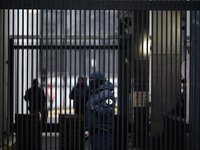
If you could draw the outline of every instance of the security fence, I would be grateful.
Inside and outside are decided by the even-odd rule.
[[[165,150],[182,149],[186,150],[193,149],[199,149],[200,128],[199,82],[200,68],[199,58],[200,12],[200,1],[149,1],[117,0],[65,0],[50,1],[42,0],[38,1],[30,0],[2,0],[0,8],[0,66],[1,70],[0,77],[0,103],[0,112],[1,149],[34,150],[71,149],[75,150],[84,149],[111,149],[115,150],[136,149],[156,150],[161,149]],[[93,82],[91,74],[97,71],[98,78],[103,73],[102,78]],[[89,130],[89,136],[84,132]],[[97,90],[93,90],[94,85]]]

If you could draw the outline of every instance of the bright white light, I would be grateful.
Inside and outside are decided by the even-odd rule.
[[[147,44],[147,40],[144,40],[143,43],[143,54],[146,55],[147,55],[147,51],[148,53],[149,56],[150,48],[150,42],[149,40]],[[147,46],[148,43],[148,48]]]

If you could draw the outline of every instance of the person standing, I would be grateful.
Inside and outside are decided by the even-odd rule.
[[[44,124],[45,123],[48,116],[48,112],[46,108],[46,104],[47,98],[45,94],[44,95],[44,90],[38,86],[38,80],[36,79],[34,79],[32,83],[32,87],[27,90],[24,97],[25,101],[27,101],[29,103],[28,110],[29,110],[31,114],[40,112],[42,116],[42,120]]]
[[[113,92],[113,84],[107,80],[104,79],[104,76],[102,72],[97,71],[90,74],[90,85],[91,95],[87,103],[86,104],[86,123],[85,134],[86,136],[90,136],[91,148],[93,150],[101,149],[102,150],[112,150],[112,142],[114,114],[115,108],[115,100]]]
[[[89,85],[88,87],[86,82],[85,82],[83,77],[79,77],[78,80],[78,82],[76,86],[74,87],[73,88],[71,92],[70,93],[69,98],[74,100],[75,110],[75,114],[80,114],[84,115],[84,112],[85,104],[89,97]]]

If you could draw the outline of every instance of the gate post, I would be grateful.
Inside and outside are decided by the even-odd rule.
[[[0,11],[0,34],[1,32],[0,37],[0,71],[1,69],[0,76],[0,83],[3,83],[3,71],[4,73],[3,68],[3,33],[2,35],[3,31],[3,21],[2,23],[3,17],[3,11]],[[1,85],[0,88],[0,95],[3,95],[3,85]],[[2,130],[3,126],[2,123],[0,123],[0,133],[4,132]],[[3,118],[1,114],[0,116],[0,122],[4,122],[3,121]],[[1,104],[0,107],[1,112],[2,114],[3,107]],[[4,99],[1,99],[2,97],[0,99],[0,103],[2,104],[2,100]],[[2,140],[2,136],[0,136],[0,143]]]
[[[200,64],[199,59],[200,51],[199,53],[200,47],[199,48],[200,40],[200,36],[199,38],[200,32],[200,27],[199,23],[200,19],[199,20],[200,15],[200,11],[191,11],[191,21],[190,19],[191,25],[191,35],[190,33],[191,41],[191,49],[190,76],[191,87],[190,90],[190,122],[190,145],[190,149],[196,150],[200,148],[200,143],[199,145],[200,137],[200,109],[199,111],[200,105],[199,99],[200,97],[200,85],[199,81],[200,75]]]

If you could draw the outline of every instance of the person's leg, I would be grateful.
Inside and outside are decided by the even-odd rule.
[[[90,133],[90,140],[91,146],[91,150],[93,150],[94,146],[94,138],[93,134]]]
[[[95,132],[95,135],[90,135],[91,145],[91,150],[112,150],[112,133],[110,130],[109,134],[106,130],[103,134],[103,131],[100,130],[99,134],[98,132]]]
[[[45,105],[43,108],[42,115],[41,113],[42,117],[42,122],[45,123],[46,123],[48,115],[48,111]]]
[[[95,150],[103,150],[103,144],[104,146],[103,139],[103,132],[102,131],[98,132],[98,129],[95,133]]]
[[[112,132],[111,131],[107,132],[109,131],[105,131],[103,136],[103,132],[101,132],[100,138],[99,149],[102,150],[112,150]]]
[[[112,150],[112,131],[109,131],[109,141],[108,139],[109,143],[109,150]]]

